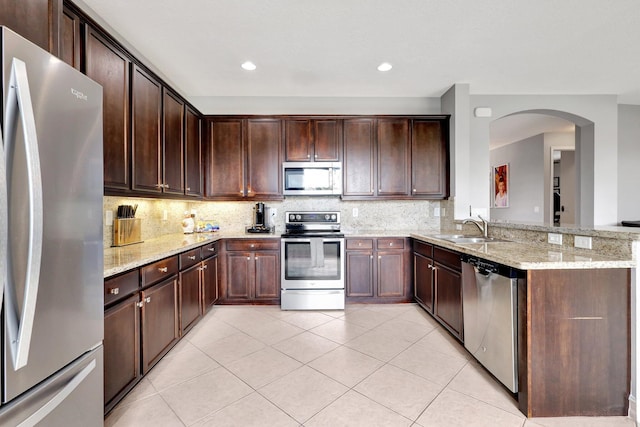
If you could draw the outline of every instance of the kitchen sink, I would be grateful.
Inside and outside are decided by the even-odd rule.
[[[490,237],[476,236],[469,236],[463,235],[452,234],[448,235],[433,235],[432,237],[448,241],[459,244],[480,243],[492,243],[509,242],[509,240],[502,239]]]

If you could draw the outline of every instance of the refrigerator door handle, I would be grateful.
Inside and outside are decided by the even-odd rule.
[[[63,389],[42,406],[35,412],[17,426],[18,427],[32,427],[36,425],[44,419],[60,405],[84,380],[96,367],[96,360],[94,359],[65,385]]]
[[[43,241],[43,207],[42,184],[38,142],[33,109],[25,62],[13,57],[6,108],[4,136],[6,157],[10,159],[14,149],[17,119],[19,114],[23,130],[27,168],[27,173],[29,200],[29,224],[28,249],[22,313],[18,313],[17,303],[12,284],[8,282],[5,290],[7,294],[5,309],[7,313],[7,326],[14,368],[16,371],[27,364],[37,300]],[[11,177],[7,176],[7,189],[11,187]]]
[[[7,279],[8,245],[8,212],[6,166],[3,137],[2,136],[2,130],[0,127],[0,255],[0,307],[2,307],[5,283]]]

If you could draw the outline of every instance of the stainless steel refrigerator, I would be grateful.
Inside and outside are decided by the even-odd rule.
[[[2,104],[0,156],[0,296],[2,311],[0,426],[103,426],[103,372],[102,351],[103,327],[102,170],[102,87],[84,75],[6,28],[0,27],[2,90]]]

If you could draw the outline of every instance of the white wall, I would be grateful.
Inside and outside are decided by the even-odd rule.
[[[640,182],[640,106],[634,105],[618,105],[618,112],[619,136],[618,145],[618,165],[617,170],[618,184],[617,188],[618,202],[618,220],[640,220],[640,189],[637,187]],[[615,169],[611,169],[610,174],[615,174]]]
[[[343,114],[347,115],[384,114],[415,115],[424,114],[440,114],[440,98],[413,97],[409,98],[350,97],[206,97],[199,97],[189,97],[189,101],[205,115],[248,114],[260,115],[275,114]]]
[[[541,134],[494,149],[490,151],[490,166],[494,166],[509,163],[508,189],[509,203],[509,208],[491,208],[491,220],[510,220],[541,223],[544,219],[545,202],[544,197],[544,175],[545,171],[544,158],[544,135]],[[493,197],[492,191],[489,198]]]

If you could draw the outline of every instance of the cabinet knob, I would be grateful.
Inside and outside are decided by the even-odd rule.
[[[317,153],[316,155],[315,153],[314,158],[316,158],[317,160],[318,156]]]
[[[359,241],[358,246],[362,246],[362,242],[360,242]]]
[[[382,188],[380,188],[379,187],[378,192],[382,192]]]
[[[251,189],[247,189],[247,193],[251,193]]]
[[[253,248],[256,246],[254,244],[250,244],[250,247]]]
[[[307,154],[307,158],[309,159],[310,158],[310,154]]]
[[[378,259],[381,259],[381,256],[379,254]]]
[[[136,307],[141,308],[144,306],[144,302],[142,300],[141,302],[137,302],[136,305]]]
[[[164,184],[160,183],[159,183],[154,186],[157,188],[163,188],[164,186]]]
[[[244,195],[244,191],[242,189],[240,192],[241,195]]]
[[[186,191],[191,191],[190,187],[186,187]]]
[[[193,260],[197,259],[196,258],[196,256],[188,256],[188,259]]]
[[[389,246],[393,246],[393,242],[391,242],[390,241]]]
[[[416,189],[415,188],[411,191],[416,192]]]
[[[120,294],[119,293],[119,288],[113,288],[109,290],[109,294],[116,295]]]
[[[202,270],[206,270],[208,268],[207,265],[203,265],[202,268]]]
[[[250,260],[252,258],[248,256],[247,259],[248,260]]]
[[[215,248],[211,247],[206,249],[211,252],[215,252]]]
[[[370,255],[370,259],[373,259],[373,255]]]
[[[166,185],[165,183],[164,188],[169,189],[170,187],[167,183]]]
[[[169,272],[168,271],[168,267],[160,267],[158,270],[163,273]]]
[[[146,297],[145,299],[145,303],[149,303],[151,302],[151,298],[150,297]]]

